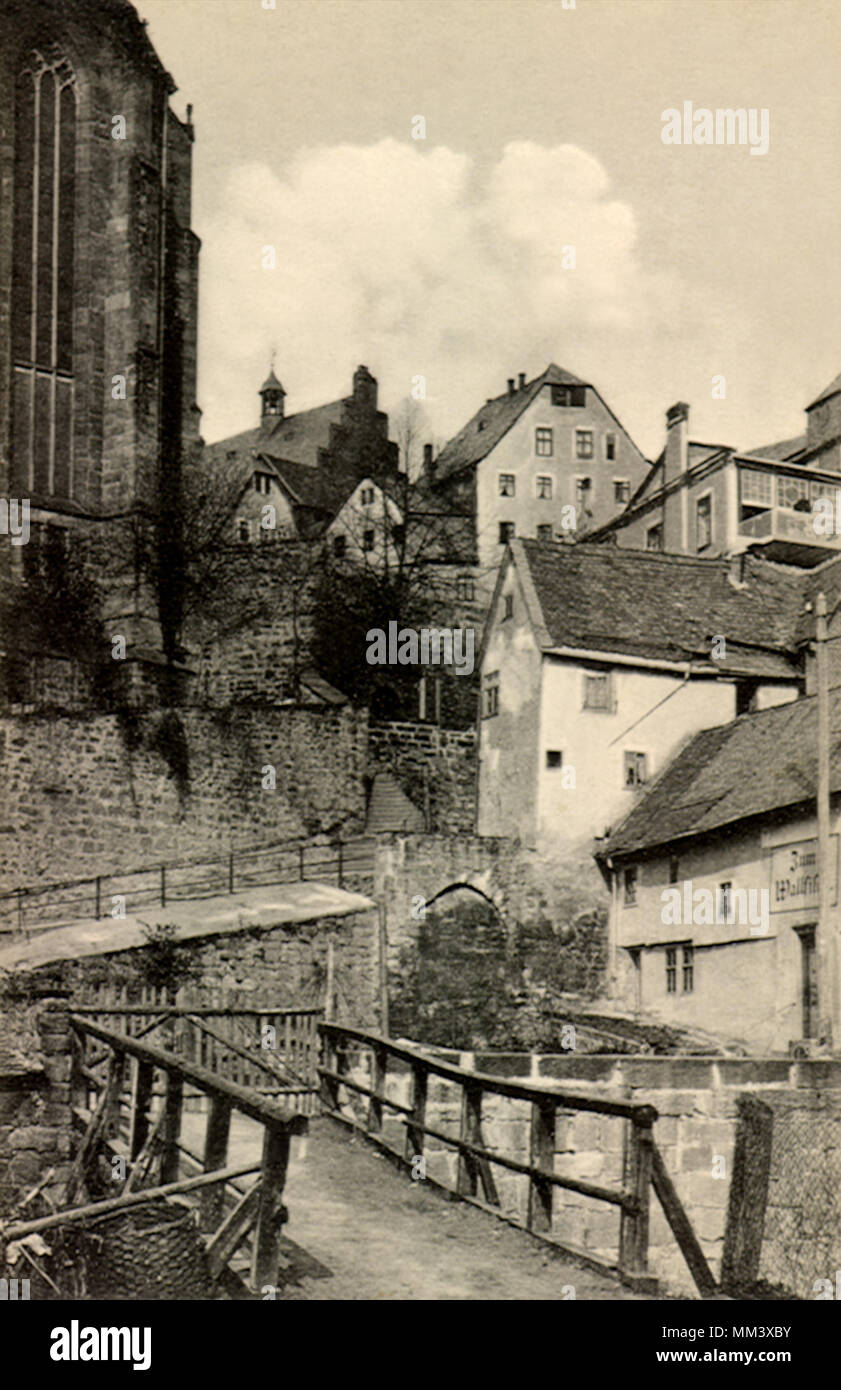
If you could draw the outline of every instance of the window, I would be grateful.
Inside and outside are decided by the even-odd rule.
[[[696,500],[696,549],[699,551],[709,546],[712,540],[712,495],[708,494]]]
[[[505,544],[514,536],[515,530],[514,523],[509,521],[503,521],[499,523],[499,544]]]
[[[630,485],[627,479],[613,479],[614,493],[614,501],[618,504],[624,505],[629,501],[630,493]]]
[[[553,480],[551,476],[547,475],[538,475],[536,479],[536,488],[537,498],[543,500],[551,500],[553,493]]]
[[[375,499],[374,487],[365,487],[361,489],[361,504],[367,506],[373,504]]]
[[[265,495],[269,494],[271,487],[271,475],[258,472],[254,476],[254,482],[256,491]]]
[[[584,679],[584,698],[583,707],[586,709],[602,711],[610,711],[611,705],[610,672],[585,672]]]
[[[718,915],[719,921],[730,922],[733,909],[732,882],[728,881],[719,884],[718,893]]]
[[[589,459],[593,458],[593,430],[578,429],[575,431],[576,441],[576,458],[581,459]]]
[[[584,407],[586,402],[586,390],[585,386],[551,385],[551,398],[553,406],[568,407]]]
[[[405,538],[405,524],[392,522],[390,526],[391,537],[395,546],[399,547],[403,545]]]
[[[17,77],[15,101],[14,229],[11,310],[11,337],[13,365],[11,485],[19,494],[72,496],[74,252],[76,132],[76,99],[73,74],[64,58],[47,59],[33,51]]]
[[[250,520],[243,518],[239,518],[237,522],[237,533],[239,541],[250,541],[251,537],[251,531]]]
[[[673,994],[677,992],[677,947],[670,947],[666,949],[666,993]]]
[[[625,906],[631,906],[636,905],[637,899],[637,871],[636,867],[629,867],[624,870],[624,902]]]
[[[662,552],[663,548],[663,531],[662,524],[657,524],[648,528],[646,535],[646,550],[651,551]]]
[[[589,507],[591,500],[591,479],[588,477],[578,477],[575,481],[575,500],[576,508],[580,511],[586,511]]]
[[[685,993],[693,992],[694,986],[694,948],[690,945],[683,946],[683,975],[682,986]]]
[[[647,754],[639,752],[626,751],[624,755],[624,784],[626,788],[634,788],[644,785],[647,779]]]
[[[456,595],[458,600],[468,602],[472,602],[475,598],[475,587],[473,579],[469,576],[459,576],[456,582]]]
[[[512,497],[515,495],[515,475],[508,473],[501,473],[499,476],[499,496]]]
[[[541,542],[551,542],[553,538],[551,523],[537,524],[536,531],[536,539]]]
[[[670,856],[669,865],[669,884],[676,884],[679,880],[679,859],[675,856]]]
[[[333,554],[335,558],[343,558],[346,553],[346,538],[344,534],[338,534],[333,537],[332,547],[333,549]]]
[[[553,432],[551,428],[539,427],[535,431],[535,452],[537,456],[548,457],[553,454]]]
[[[560,769],[562,766],[562,752],[559,750],[547,750],[546,755],[546,767],[549,769]]]
[[[503,610],[502,621],[513,617],[513,594],[508,593],[503,596]]]
[[[362,544],[362,548],[364,552],[370,552],[374,550],[375,538],[375,532],[373,528],[368,528],[363,531]]]
[[[494,672],[485,676],[483,694],[483,718],[494,717],[499,711],[499,672]]]
[[[605,456],[606,460],[611,461],[615,460],[616,456],[616,438],[614,433],[607,433],[605,437]]]

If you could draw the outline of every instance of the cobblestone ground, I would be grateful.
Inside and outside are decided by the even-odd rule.
[[[492,1217],[466,1205],[449,1201],[396,1169],[370,1146],[323,1118],[312,1122],[307,1139],[294,1139],[285,1199],[291,1217],[283,1232],[293,1244],[289,1252],[289,1282],[278,1296],[288,1300],[563,1300],[573,1286],[576,1300],[627,1301],[638,1297],[606,1277],[584,1269]],[[233,1164],[260,1157],[260,1129],[247,1120],[235,1116],[228,1161]],[[185,1127],[194,1141],[203,1133],[204,1116],[185,1116]]]

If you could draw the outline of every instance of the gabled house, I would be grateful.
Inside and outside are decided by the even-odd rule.
[[[430,499],[454,512],[472,516],[479,568],[486,574],[496,570],[505,542],[514,536],[542,540],[573,539],[617,516],[640,485],[650,466],[594,385],[551,363],[539,376],[527,382],[524,373],[508,380],[506,393],[488,400],[434,458],[430,446],[425,449],[424,474]]]
[[[704,730],[689,741],[598,847],[597,860],[611,892],[610,949],[614,998],[623,1004],[662,1021],[699,1026],[746,1043],[751,1050],[809,1054],[825,1033],[835,1005],[826,982],[839,967],[829,954],[827,973],[821,967],[821,953],[837,932],[839,847],[841,827],[841,704],[836,702],[831,723],[831,798],[827,943],[821,943],[818,922],[820,887],[815,799],[817,770],[817,700],[806,698]]]
[[[796,637],[803,600],[801,574],[747,556],[735,575],[727,561],[691,559],[586,543],[572,546],[514,539],[507,547],[488,615],[481,659],[481,715],[479,724],[478,834],[511,837],[540,849],[590,850],[589,841],[623,818],[684,741],[700,729],[767,706],[793,700],[803,689],[803,661]]]
[[[680,401],[666,413],[666,446],[624,511],[599,529],[596,539],[612,538],[620,546],[682,554],[710,556],[761,550],[767,559],[807,567],[817,565],[841,549],[841,374],[807,408],[807,429],[803,435],[742,453],[725,445],[693,441],[688,438],[689,405]]]

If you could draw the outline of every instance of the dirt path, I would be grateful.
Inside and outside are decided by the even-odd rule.
[[[499,1221],[465,1205],[450,1201],[398,1171],[369,1145],[325,1119],[312,1121],[308,1138],[294,1140],[285,1198],[291,1216],[283,1234],[330,1272],[327,1278],[312,1264],[309,1273],[293,1255],[293,1270],[300,1282],[287,1286],[282,1296],[286,1300],[562,1300],[571,1285],[577,1299],[623,1301],[637,1297],[608,1278],[582,1268]],[[245,1162],[259,1153],[260,1129],[237,1116],[231,1135],[229,1163]],[[200,1133],[204,1116],[184,1116]]]

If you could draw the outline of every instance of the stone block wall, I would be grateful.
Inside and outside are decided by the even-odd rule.
[[[364,825],[365,714],[344,707],[335,711],[287,709],[209,711],[196,709],[142,714],[128,728],[115,716],[72,717],[8,716],[0,721],[0,892],[27,884],[117,873],[151,864],[204,855],[208,857],[321,832],[351,836]],[[263,787],[267,766],[275,769],[275,788]]]
[[[6,1038],[15,1040],[19,1051],[26,1047],[26,1060],[19,1061],[0,1051],[0,1217],[14,1212],[23,1196],[53,1168],[54,1172],[44,1191],[54,1202],[60,1202],[69,1171],[71,1150],[70,1071],[70,1040],[69,1013],[66,996],[47,997],[27,1006],[3,1004],[3,1031]]]
[[[392,721],[371,721],[369,728],[369,752],[374,763],[391,769],[414,805],[428,809],[431,830],[446,834],[473,833],[475,822],[475,803],[477,770],[475,729],[444,729],[432,724]]]

